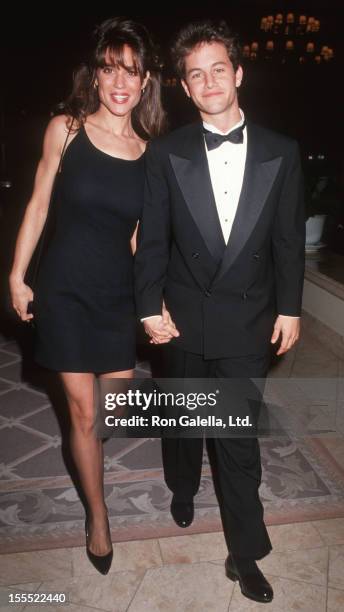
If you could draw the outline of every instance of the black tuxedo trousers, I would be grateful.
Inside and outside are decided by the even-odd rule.
[[[272,547],[263,519],[263,507],[258,494],[262,474],[259,443],[258,438],[215,438],[207,441],[214,454],[213,468],[225,537],[228,547],[234,555],[247,558],[260,559],[269,553]],[[170,345],[164,345],[164,376],[179,378],[265,378],[269,364],[270,353],[225,359],[205,360],[202,356],[185,351]],[[199,488],[201,475],[203,448],[203,438],[162,438],[163,465],[166,483],[178,501],[186,501],[195,496]]]

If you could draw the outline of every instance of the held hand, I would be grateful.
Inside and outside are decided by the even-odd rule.
[[[150,343],[155,344],[161,344],[169,342],[173,337],[179,336],[179,333],[174,324],[171,318],[169,313],[163,303],[163,308],[162,315],[151,317],[143,322],[146,333],[151,337]]]
[[[166,329],[161,315],[157,315],[143,321],[144,327],[146,334],[150,336],[150,343],[159,344],[169,342],[172,336]]]
[[[298,318],[283,315],[279,315],[276,319],[273,333],[271,339],[271,343],[274,344],[276,343],[282,333],[281,344],[276,354],[280,355],[288,351],[295,344],[299,337],[300,331],[300,319]]]
[[[164,321],[165,330],[169,331],[171,335],[171,337],[178,337],[180,334],[175,325],[168,310],[166,308],[164,300],[163,302],[162,315],[163,323]]]
[[[10,279],[10,290],[12,302],[13,307],[22,321],[28,321],[33,319],[34,315],[27,312],[29,302],[33,301],[34,294],[30,287],[22,281],[18,281]]]

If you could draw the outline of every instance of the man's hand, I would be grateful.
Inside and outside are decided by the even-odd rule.
[[[180,335],[174,323],[171,318],[170,314],[163,303],[162,315],[158,315],[150,318],[143,321],[145,331],[151,338],[150,343],[155,344],[159,344],[168,343],[173,337],[177,337]]]
[[[282,315],[278,315],[275,322],[274,329],[271,339],[272,344],[276,343],[282,333],[282,339],[280,347],[276,354],[279,355],[284,353],[288,351],[295,343],[298,340],[300,332],[300,320],[299,318]]]

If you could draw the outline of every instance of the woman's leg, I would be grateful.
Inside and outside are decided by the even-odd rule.
[[[60,374],[68,402],[71,420],[70,445],[74,462],[76,466],[84,493],[88,504],[89,548],[95,555],[102,555],[108,553],[111,548],[111,540],[108,527],[107,512],[104,497],[104,469],[103,446],[102,440],[97,437],[94,429],[95,415],[93,396],[94,374],[90,373],[64,373]]]
[[[129,378],[133,378],[134,374],[134,370],[132,368],[131,370],[119,371],[110,372],[104,373],[99,375],[100,378],[124,378],[122,379]]]

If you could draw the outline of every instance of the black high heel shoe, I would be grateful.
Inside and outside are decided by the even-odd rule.
[[[88,522],[86,517],[85,522],[86,544],[86,549],[87,555],[90,561],[93,565],[101,574],[106,575],[109,571],[112,562],[113,556],[113,547],[110,552],[104,555],[97,555],[91,552],[88,546]]]

